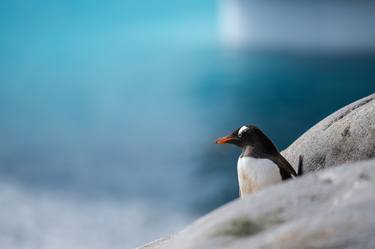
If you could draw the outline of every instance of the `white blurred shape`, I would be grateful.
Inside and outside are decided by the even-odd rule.
[[[333,0],[297,1],[287,0],[283,1],[273,0],[221,0],[220,17],[220,32],[226,45],[237,47],[244,46],[298,49],[343,50],[375,50],[375,30],[372,25],[375,23],[375,1],[365,1]]]
[[[165,207],[140,201],[117,202],[107,201],[96,201],[80,200],[63,196],[57,196],[50,193],[36,193],[16,185],[7,183],[1,183],[0,188],[0,248],[15,249],[82,249],[133,248],[147,242],[176,231],[194,219],[180,210],[171,210]]]

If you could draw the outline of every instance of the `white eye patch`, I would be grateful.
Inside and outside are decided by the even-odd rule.
[[[243,132],[247,131],[247,130],[250,128],[246,126],[242,126],[239,130],[238,132],[238,136],[241,137]]]

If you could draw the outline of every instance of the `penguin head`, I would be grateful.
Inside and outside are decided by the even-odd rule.
[[[216,144],[233,144],[239,147],[243,148],[249,146],[259,150],[266,150],[272,152],[276,149],[271,141],[260,129],[253,125],[244,125],[235,130],[229,135],[216,139]]]

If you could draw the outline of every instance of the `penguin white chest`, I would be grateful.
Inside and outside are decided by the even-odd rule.
[[[243,198],[244,195],[252,193],[260,190],[268,186],[273,185],[282,181],[282,180],[278,166],[272,161],[268,159],[261,159],[249,157],[239,157],[237,167],[238,174],[238,178],[241,196]]]

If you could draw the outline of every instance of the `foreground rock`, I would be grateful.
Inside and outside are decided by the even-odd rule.
[[[292,165],[298,165],[298,155],[304,155],[304,167],[305,171],[313,171],[345,163],[368,159],[375,157],[375,94],[371,95],[346,106],[332,114],[311,128],[284,151],[282,153]]]
[[[339,167],[322,171],[315,174],[308,175],[299,179],[276,185],[250,196],[243,201],[237,200],[205,216],[169,240],[159,244],[151,245],[146,248],[185,249],[210,249],[273,248],[287,249],[296,248],[366,248],[371,249],[375,248],[375,160],[353,164],[348,167]]]

